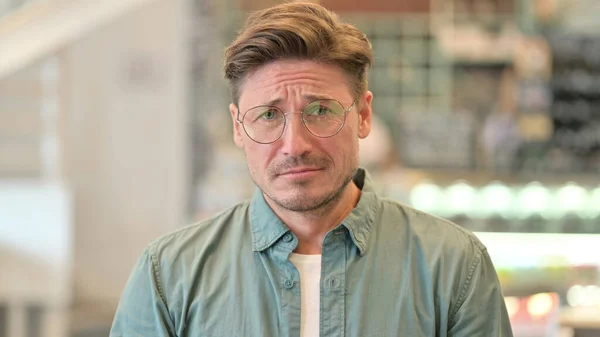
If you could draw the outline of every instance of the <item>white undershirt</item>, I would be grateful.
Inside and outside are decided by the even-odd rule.
[[[300,279],[301,305],[301,337],[319,337],[320,303],[320,287],[321,265],[321,255],[308,255],[291,253],[290,260],[299,271]]]

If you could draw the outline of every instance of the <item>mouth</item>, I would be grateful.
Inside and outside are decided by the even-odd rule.
[[[283,172],[278,174],[279,176],[291,178],[301,178],[308,177],[317,173],[323,169],[317,168],[311,168],[305,167],[307,168],[298,167],[300,168],[295,168],[284,171]]]

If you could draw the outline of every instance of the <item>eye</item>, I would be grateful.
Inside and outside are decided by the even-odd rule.
[[[327,114],[331,111],[329,107],[321,105],[316,109],[315,114],[319,116],[323,116]]]
[[[332,110],[330,106],[328,104],[324,103],[317,103],[307,108],[305,113],[307,116],[314,117],[320,117],[332,114]]]
[[[275,118],[276,116],[276,111],[275,111],[272,109],[265,111],[260,117],[260,118],[268,120],[271,120]]]
[[[273,108],[266,108],[266,110],[264,110],[258,114],[254,119],[253,117],[253,121],[272,121],[278,119],[279,112],[277,109]]]

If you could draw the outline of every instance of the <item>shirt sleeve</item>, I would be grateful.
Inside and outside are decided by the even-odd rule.
[[[482,247],[478,252],[470,268],[465,282],[462,288],[456,308],[451,316],[448,332],[448,337],[512,337],[513,335],[499,281],[494,267],[486,249]]]
[[[121,298],[112,326],[110,337],[140,337],[144,336],[167,337],[176,337],[173,321],[170,317],[165,297],[158,278],[159,272],[158,265],[154,259],[149,249],[146,250],[137,262],[131,274]]]

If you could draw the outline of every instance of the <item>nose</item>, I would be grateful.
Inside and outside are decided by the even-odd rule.
[[[302,114],[298,113],[288,113],[286,116],[286,123],[284,132],[279,141],[281,144],[280,151],[287,156],[298,157],[309,153],[312,149],[312,139],[314,136],[307,130],[302,121]]]

